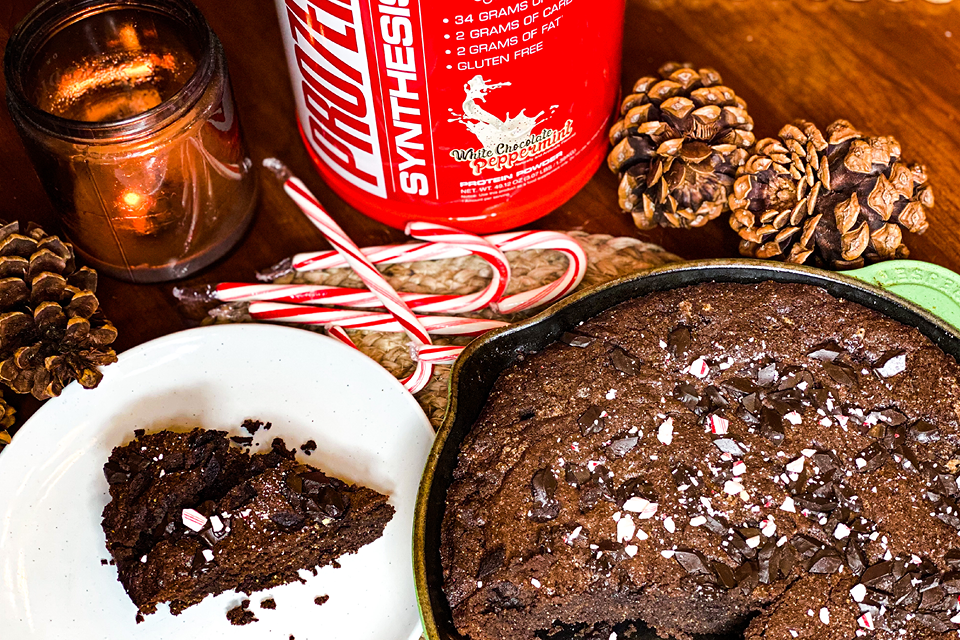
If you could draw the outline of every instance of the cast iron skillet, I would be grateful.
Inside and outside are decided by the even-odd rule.
[[[621,302],[650,293],[706,282],[754,283],[769,280],[780,282],[809,284],[821,287],[833,295],[868,307],[904,324],[915,327],[947,353],[960,361],[960,333],[937,316],[900,297],[851,277],[814,268],[753,260],[718,260],[685,262],[645,271],[572,295],[530,319],[486,334],[469,345],[454,366],[450,381],[449,406],[424,470],[416,507],[414,531],[414,564],[418,599],[427,640],[464,640],[454,627],[446,597],[442,591],[442,570],[439,551],[442,521],[447,494],[461,443],[478,416],[490,390],[501,372],[524,354],[538,351],[581,322]],[[655,638],[652,632],[641,630],[633,638]],[[949,296],[957,296],[955,279],[945,292]],[[575,631],[560,636],[577,637]]]

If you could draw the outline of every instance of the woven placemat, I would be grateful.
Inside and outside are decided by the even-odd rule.
[[[587,271],[577,290],[612,280],[636,271],[682,260],[661,247],[632,238],[573,231],[567,234],[582,246],[588,258]],[[381,266],[381,272],[396,290],[423,293],[445,293],[461,295],[478,291],[486,285],[492,274],[491,267],[482,259],[471,255],[466,257]],[[505,253],[511,266],[511,278],[506,293],[511,294],[540,286],[560,277],[567,268],[567,259],[558,252],[547,249]],[[364,331],[347,331],[359,349],[398,378],[408,375],[415,366],[409,351],[409,340],[405,334]],[[415,396],[435,428],[441,423],[447,402],[447,388],[451,366],[437,365],[429,384]],[[362,281],[348,267],[329,270],[293,273],[276,278],[275,283],[307,283],[346,287],[364,287]],[[207,322],[252,322],[244,303],[229,303],[211,309]],[[470,316],[498,319],[513,322],[538,312],[500,316],[488,309]],[[464,345],[470,342],[470,337],[437,337],[434,343]],[[309,330],[322,331],[319,327],[293,325]]]

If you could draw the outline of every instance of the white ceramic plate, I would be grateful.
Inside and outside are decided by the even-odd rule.
[[[252,324],[197,328],[157,339],[122,354],[118,363],[105,367],[102,385],[91,391],[72,383],[60,397],[47,403],[27,422],[0,456],[0,635],[6,640],[68,638],[72,640],[210,638],[240,639],[407,640],[420,634],[411,558],[412,521],[419,480],[434,434],[418,404],[390,374],[364,355],[332,339],[298,329]],[[298,452],[298,457],[350,482],[361,483],[389,496],[396,513],[380,539],[341,559],[342,568],[324,567],[304,584],[294,583],[252,595],[249,600],[260,622],[232,627],[224,614],[247,596],[231,592],[207,599],[174,617],[165,606],[136,625],[136,609],[118,581],[115,567],[100,562],[108,557],[99,517],[110,496],[101,468],[114,447],[132,439],[133,430],[195,425],[247,436],[238,427],[246,417],[273,422],[273,429],[255,434],[256,449],[280,435],[291,448],[315,439],[319,448],[310,457]],[[277,610],[261,610],[258,603],[269,595],[276,599]],[[329,601],[318,607],[313,598],[329,594]]]

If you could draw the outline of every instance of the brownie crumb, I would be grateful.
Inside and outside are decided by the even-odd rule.
[[[135,619],[137,624],[139,624],[143,622],[144,621],[144,617],[139,611],[136,615]]]
[[[272,422],[266,422],[261,424],[262,428],[266,431],[270,430],[272,426]]]
[[[233,436],[229,438],[233,442],[240,445],[247,446],[252,445],[253,439],[252,437],[237,436]]]
[[[263,609],[268,609],[272,610],[276,609],[276,602],[274,598],[267,598],[261,601],[260,606]]]
[[[333,567],[333,568],[337,569],[341,568],[341,564],[337,561],[335,560],[331,562],[331,564]]]
[[[111,566],[115,566],[116,565],[115,560],[111,559],[109,562],[110,567]]]
[[[260,429],[262,427],[269,430],[269,426],[264,427],[264,423],[259,420],[247,419],[241,424],[241,428],[245,429],[249,433],[254,436]]]
[[[107,559],[101,559],[100,562],[102,566],[107,566],[109,563]]]
[[[300,448],[306,455],[311,455],[317,448],[317,443],[312,439],[302,445]]]
[[[245,599],[237,606],[227,612],[226,616],[232,625],[239,626],[246,625],[258,621],[254,613],[248,609],[251,600]]]
[[[318,596],[314,598],[314,601],[316,605],[320,606],[326,603],[329,599],[329,595],[321,595],[323,596]]]
[[[134,431],[134,435],[136,439],[138,439],[142,438],[145,434],[145,430],[143,429],[135,429]]]

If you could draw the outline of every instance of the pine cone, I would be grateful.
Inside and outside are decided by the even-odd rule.
[[[865,137],[846,120],[838,120],[826,128],[826,138],[815,125],[805,121],[785,126],[779,133],[779,139],[763,139],[757,143],[756,152],[739,171],[730,201],[732,227],[742,238],[740,252],[747,256],[778,259],[799,264],[812,259],[815,264],[836,269],[858,268],[868,262],[908,257],[909,252],[902,240],[902,229],[920,234],[927,230],[926,209],[934,205],[924,166],[900,162],[900,146],[893,137]]]
[[[668,63],[659,70],[661,78],[645,77],[637,81],[631,94],[622,102],[621,117],[610,130],[610,141],[614,147],[608,157],[608,167],[620,176],[619,201],[622,210],[632,213],[635,224],[641,229],[651,229],[657,226],[682,228],[699,227],[718,217],[727,208],[727,199],[737,169],[747,158],[747,148],[754,144],[753,122],[746,110],[746,103],[722,83],[721,77],[715,70],[707,68],[696,70],[689,64]]]
[[[103,377],[97,366],[116,362],[116,353],[108,346],[115,340],[117,333],[113,325],[102,316],[95,293],[97,282],[96,272],[86,267],[76,269],[72,246],[32,225],[21,235],[18,222],[0,223],[0,358],[0,379],[18,393],[30,393],[42,400],[59,395],[65,385],[75,379],[86,388],[95,387]]]
[[[12,435],[9,428],[14,424],[15,418],[15,409],[7,403],[3,396],[2,392],[0,392],[0,453],[12,440]]]

